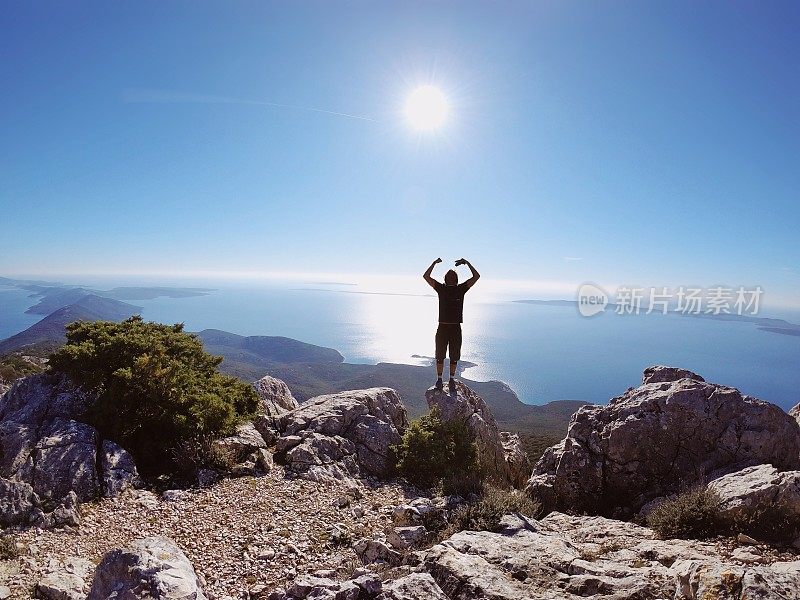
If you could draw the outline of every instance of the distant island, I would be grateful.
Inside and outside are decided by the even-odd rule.
[[[89,296],[102,297],[123,301],[129,300],[134,301],[149,300],[161,297],[176,298],[183,298],[207,295],[216,290],[209,288],[170,287],[157,286],[153,287],[136,286],[116,287],[109,290],[100,290],[77,285],[69,285],[60,283],[34,280],[23,280],[0,277],[0,285],[22,289],[32,292],[30,298],[39,298],[38,302],[27,309],[25,313],[32,314],[49,315],[57,309],[76,303]]]
[[[722,321],[752,322],[759,330],[769,332],[800,337],[800,324],[793,323],[782,319],[745,315],[729,314],[686,313],[672,309],[668,314],[687,317],[701,318]],[[577,300],[562,300],[525,299],[511,301],[515,303],[559,307],[577,307]],[[613,312],[618,306],[614,303],[610,303],[604,308],[605,312]]]

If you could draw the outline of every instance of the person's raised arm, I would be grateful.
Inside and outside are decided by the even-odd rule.
[[[468,260],[462,258],[455,262],[456,266],[466,264],[470,270],[472,275],[470,279],[465,282],[470,289],[480,278],[480,274],[478,272]]]
[[[441,263],[442,259],[437,257],[431,264],[428,268],[423,275],[423,277],[430,286],[435,289],[438,282],[431,276],[431,274],[436,264]]]

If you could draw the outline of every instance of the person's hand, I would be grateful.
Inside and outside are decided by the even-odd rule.
[[[442,259],[440,258],[438,258],[433,261],[433,264],[437,264],[442,262]]]
[[[456,266],[460,266],[466,264],[467,262],[467,260],[463,258],[456,260],[455,263]]]

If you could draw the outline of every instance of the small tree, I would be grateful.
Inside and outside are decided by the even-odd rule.
[[[401,443],[394,447],[398,472],[412,483],[425,488],[431,488],[441,483],[448,487],[448,483],[476,477],[478,472],[476,446],[465,423],[459,420],[447,422],[443,421],[438,407],[434,407],[431,412],[412,422],[404,433]]]
[[[165,472],[171,470],[173,451],[189,439],[230,434],[239,421],[255,412],[259,399],[251,386],[232,377],[220,374],[217,369],[223,358],[207,354],[198,338],[183,331],[183,324],[169,325],[143,322],[139,315],[118,323],[104,321],[71,323],[67,327],[67,343],[50,357],[51,367],[68,375],[72,381],[94,395],[96,399],[89,409],[87,418],[103,435],[130,449],[143,473]]]

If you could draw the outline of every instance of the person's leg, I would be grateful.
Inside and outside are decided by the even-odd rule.
[[[460,359],[461,348],[462,344],[462,334],[460,325],[452,325],[449,340],[450,371],[449,390],[452,392],[456,391],[455,379],[454,378],[457,368],[457,364]]]
[[[438,326],[435,338],[435,356],[437,376],[437,381],[435,387],[442,390],[443,386],[442,378],[445,353],[447,348],[447,339],[443,327],[440,325]]]

